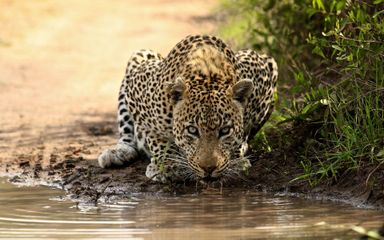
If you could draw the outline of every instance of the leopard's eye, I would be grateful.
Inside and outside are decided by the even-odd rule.
[[[220,138],[230,135],[232,132],[232,127],[230,126],[226,126],[222,128],[219,130],[219,138]]]
[[[189,126],[186,128],[188,133],[196,137],[200,136],[199,135],[199,132],[197,128],[193,126]]]

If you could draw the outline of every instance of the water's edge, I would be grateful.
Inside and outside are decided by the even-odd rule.
[[[141,176],[134,180],[140,173],[128,176],[124,173],[125,169],[113,169],[117,173],[105,174],[110,171],[90,165],[88,170],[94,173],[93,178],[86,181],[80,181],[81,177],[81,172],[85,172],[84,168],[79,167],[80,171],[75,172],[76,168],[68,174],[68,169],[64,169],[62,174],[58,171],[53,174],[48,170],[41,169],[41,173],[47,172],[50,174],[38,174],[42,177],[36,177],[36,171],[33,166],[29,169],[24,167],[23,172],[13,171],[0,172],[0,178],[8,178],[10,182],[22,186],[44,186],[65,191],[69,199],[78,202],[85,202],[89,203],[93,201],[95,204],[99,201],[106,202],[113,202],[131,195],[149,195],[160,196],[158,195],[168,196],[176,194],[195,194],[200,192],[205,186],[198,188],[194,185],[187,186],[183,185],[169,186],[147,181],[145,177]],[[322,202],[326,201],[334,203],[339,203],[346,204],[359,209],[370,209],[384,211],[384,206],[376,203],[374,204],[359,197],[355,197],[350,194],[335,194],[334,192],[323,189],[315,191],[292,191],[291,187],[279,188],[273,188],[261,184],[251,185],[237,183],[224,189],[230,190],[243,189],[255,192],[264,192],[279,197],[293,197]],[[96,201],[91,196],[96,194],[98,195]],[[126,171],[132,173],[132,169]],[[98,170],[91,170],[94,168]],[[98,180],[100,184],[97,184]]]

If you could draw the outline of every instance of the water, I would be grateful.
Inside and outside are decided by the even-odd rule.
[[[44,187],[19,187],[7,183],[5,179],[0,179],[0,239],[14,239],[18,238],[39,239],[180,239],[184,240],[193,239],[344,239],[352,239],[357,236],[354,232],[350,230],[350,226],[359,224],[367,228],[378,228],[384,221],[384,214],[378,211],[357,209],[339,204],[319,202],[287,197],[278,197],[261,193],[248,193],[244,191],[219,193],[214,191],[209,191],[201,194],[165,197],[144,196],[140,195],[112,204],[104,204],[93,206],[78,204],[64,198],[64,192]]]

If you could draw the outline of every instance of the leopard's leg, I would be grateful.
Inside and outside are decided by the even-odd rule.
[[[139,151],[135,134],[135,126],[134,119],[127,104],[127,98],[130,97],[127,91],[127,88],[130,81],[133,81],[135,73],[140,65],[149,60],[161,60],[162,58],[159,54],[149,50],[139,50],[132,54],[127,66],[125,76],[122,82],[120,89],[118,101],[118,121],[119,139],[117,145],[110,149],[103,151],[98,158],[99,165],[103,168],[113,166],[120,166],[126,163],[128,163],[136,159]]]
[[[119,95],[118,114],[118,124],[119,138],[118,142],[115,147],[106,150],[102,152],[98,158],[99,165],[104,168],[114,166],[120,166],[124,164],[134,160],[138,155],[137,144],[134,135],[134,122],[133,117],[130,112],[128,112],[125,89],[125,79],[121,87]]]
[[[252,50],[243,50],[236,53],[238,71],[238,75],[243,79],[249,79],[253,81],[254,87],[252,94],[248,97],[248,102],[245,108],[244,117],[245,146],[248,137],[252,137],[256,134],[269,118],[273,110],[274,104],[274,94],[276,91],[276,83],[278,75],[278,69],[275,60],[271,57],[265,55],[261,55]],[[243,149],[244,152],[247,149]]]

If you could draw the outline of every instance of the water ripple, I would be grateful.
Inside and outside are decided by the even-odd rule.
[[[118,202],[92,205],[71,202],[64,197],[64,192],[43,187],[20,187],[9,184],[0,179],[0,239],[26,238],[31,239],[69,239],[73,240],[96,239],[271,239],[275,238],[296,239],[350,239],[356,237],[350,229],[350,225],[358,225],[368,228],[377,228],[383,223],[383,213],[370,210],[355,209],[344,205],[318,202],[254,192],[228,191],[223,194],[198,194],[164,197],[136,196],[132,198],[123,199]]]

